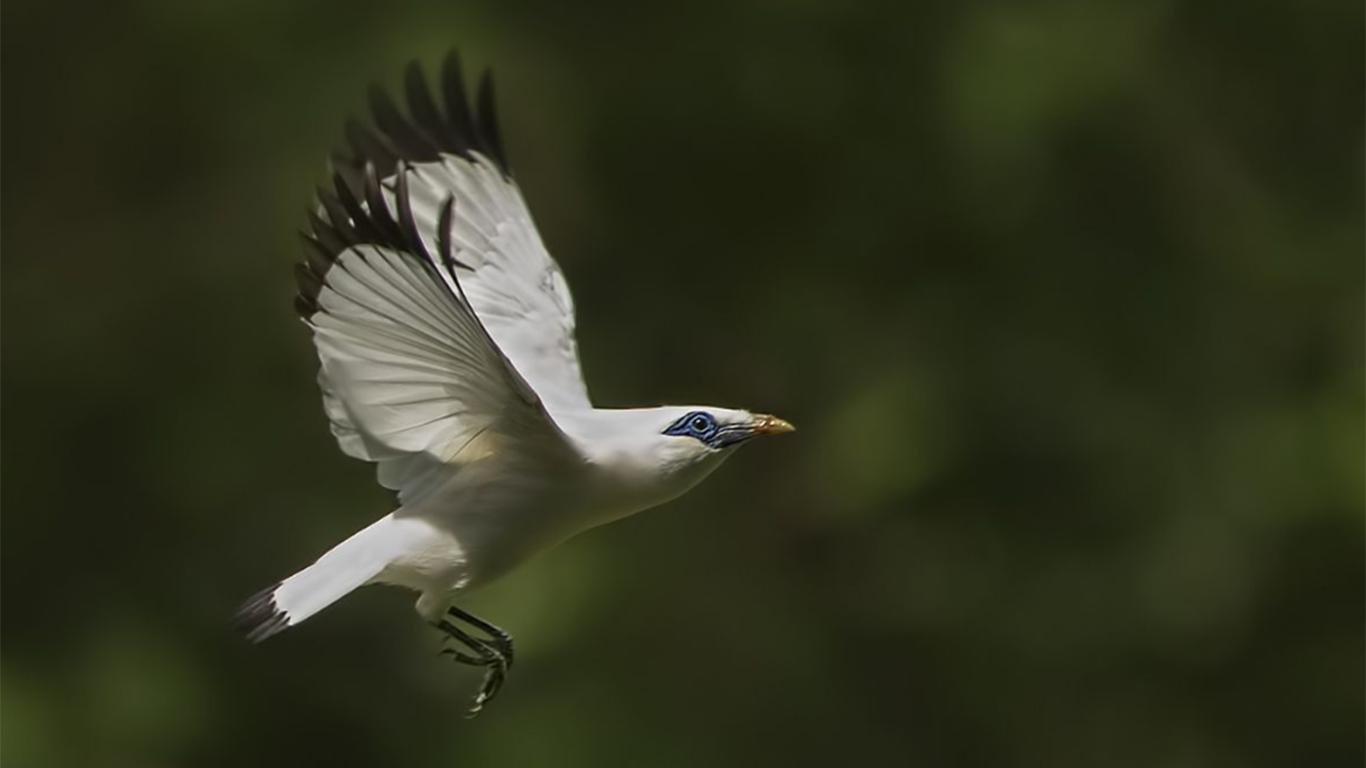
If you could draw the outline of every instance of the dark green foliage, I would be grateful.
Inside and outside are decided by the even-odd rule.
[[[1363,381],[1362,4],[1320,3],[690,3],[644,11],[639,3],[85,3],[83,7],[15,0],[2,6],[3,393],[0,762],[7,766],[503,765],[1356,766],[1363,764]],[[368,468],[339,454],[320,410],[312,348],[290,305],[303,216],[372,80],[403,96],[405,63],[416,56],[435,74],[448,47],[459,46],[468,72],[496,71],[500,132],[544,237],[575,289],[588,385],[600,404],[729,403],[781,414],[801,431],[745,450],[683,501],[582,537],[461,605],[518,637],[517,672],[478,721],[460,719],[479,673],[439,659],[440,636],[417,619],[406,594],[370,588],[259,647],[229,629],[236,605],[389,509]]]

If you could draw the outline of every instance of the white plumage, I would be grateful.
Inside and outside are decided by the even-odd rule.
[[[489,77],[481,82],[477,111],[468,107],[457,60],[451,55],[443,73],[444,111],[436,107],[417,66],[407,70],[408,119],[377,89],[370,94],[379,135],[355,123],[347,125],[353,153],[334,157],[333,191],[322,191],[311,224],[309,260],[299,268],[299,309],[315,338],[325,410],[342,451],[378,465],[379,483],[398,492],[399,508],[339,544],[308,567],[252,598],[238,615],[244,632],[257,641],[303,621],[359,586],[382,582],[419,591],[418,612],[454,641],[449,655],[488,670],[474,712],[497,691],[513,658],[508,634],[452,606],[455,595],[504,573],[530,555],[594,526],[670,500],[701,480],[740,444],[754,435],[791,430],[784,420],[740,410],[699,406],[599,410],[591,405],[577,356],[573,302],[567,282],[540,240],[499,144]]]

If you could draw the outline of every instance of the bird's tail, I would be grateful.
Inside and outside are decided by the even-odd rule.
[[[393,525],[393,515],[387,515],[331,549],[314,563],[284,580],[254,595],[243,604],[235,616],[235,624],[252,642],[259,642],[303,621],[357,588],[371,581],[387,566],[393,555],[389,528]]]

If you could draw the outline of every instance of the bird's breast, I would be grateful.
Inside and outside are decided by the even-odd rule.
[[[611,522],[668,502],[684,494],[708,475],[715,468],[716,463],[707,462],[693,465],[668,473],[644,470],[628,466],[599,467],[590,486],[590,502],[585,510],[589,527]]]

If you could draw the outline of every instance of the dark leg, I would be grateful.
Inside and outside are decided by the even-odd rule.
[[[487,640],[473,636],[443,618],[434,625],[447,635],[448,640],[454,641],[473,653],[466,653],[456,648],[446,647],[441,652],[459,662],[485,668],[484,680],[480,690],[467,714],[471,718],[479,714],[485,704],[495,696],[505,680],[510,661],[502,651],[500,640]],[[497,630],[497,634],[490,632],[496,639],[499,633],[506,638],[510,648],[510,640],[502,630]],[[491,626],[481,620],[477,627]]]
[[[509,633],[493,624],[486,621],[455,606],[451,606],[448,610],[448,614],[457,619],[461,620],[485,633],[492,644],[496,646],[506,660],[508,668],[512,666],[514,659],[513,639]]]
[[[455,661],[474,666],[486,666],[489,650],[483,642],[469,635],[448,622],[442,620],[433,625],[447,635],[447,642],[454,640],[467,648],[475,651],[478,655],[471,655],[451,646],[442,647],[441,654],[451,656]]]

